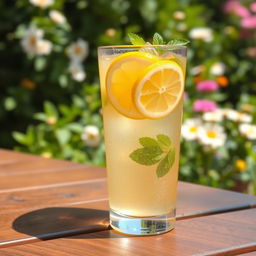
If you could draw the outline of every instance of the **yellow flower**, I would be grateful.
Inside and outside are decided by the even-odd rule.
[[[52,156],[53,155],[49,152],[43,152],[41,155],[42,157],[47,158],[51,158]]]
[[[245,171],[247,166],[246,162],[244,160],[238,159],[240,160],[236,160],[235,165],[236,168],[241,172]]]

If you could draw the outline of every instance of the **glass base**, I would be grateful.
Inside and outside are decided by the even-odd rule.
[[[174,210],[168,214],[160,216],[144,217],[135,217],[124,215],[122,215],[110,209],[110,223],[111,227],[119,232],[132,235],[154,235],[164,233],[174,229],[175,225],[175,210]]]

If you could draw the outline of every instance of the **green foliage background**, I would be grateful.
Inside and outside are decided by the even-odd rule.
[[[161,0],[57,0],[47,8],[36,7],[26,0],[8,1],[0,1],[0,16],[2,17],[0,25],[0,87],[1,91],[0,110],[0,146],[37,154],[99,165],[105,165],[103,140],[97,148],[86,145],[81,138],[84,126],[92,124],[100,128],[102,137],[102,120],[101,122],[97,53],[97,47],[103,45],[128,44],[127,32],[138,33],[149,41],[155,31],[163,35],[166,41],[175,38],[189,38],[189,31],[196,27],[207,27],[212,29],[214,39],[210,42],[192,39],[188,55],[187,80],[186,85],[189,96],[185,103],[185,118],[195,116],[192,105],[197,98],[207,98],[216,101],[219,105],[242,110],[244,103],[251,106],[250,113],[255,119],[256,91],[256,67],[255,58],[247,55],[248,48],[255,47],[256,29],[248,31],[249,37],[241,37],[242,30],[239,19],[236,15],[223,13],[223,1],[219,0],[206,1],[198,0],[175,0],[171,1]],[[255,189],[255,141],[240,140],[236,133],[238,126],[233,123],[226,123],[225,128],[231,133],[232,150],[225,148],[222,159],[216,162],[216,152],[206,152],[195,142],[182,142],[181,179],[226,188],[235,188],[237,181],[250,185],[248,189],[253,193]],[[196,90],[195,77],[191,68],[203,64],[204,70],[200,75],[202,79],[216,79],[210,72],[210,66],[216,62],[223,62],[226,66],[225,74],[229,82],[228,87],[221,87],[218,92],[210,95],[201,94]],[[32,24],[44,30],[46,39],[53,43],[53,49],[50,55],[32,57],[23,52],[20,43],[25,30]],[[89,42],[89,55],[83,63],[87,76],[84,82],[74,81],[68,72],[69,61],[66,48],[79,37]],[[50,20],[48,14],[51,9],[60,10],[66,17],[68,22],[64,24],[57,24]],[[242,174],[235,169],[234,163],[238,158],[246,161],[247,168]],[[183,11],[186,17],[181,20],[173,16],[176,11]],[[31,90],[24,85],[24,78],[36,85]],[[243,1],[247,8],[253,1]],[[205,163],[206,155],[210,161]]]

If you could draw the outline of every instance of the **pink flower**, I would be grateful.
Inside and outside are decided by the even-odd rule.
[[[212,112],[216,110],[217,108],[217,106],[215,102],[214,101],[206,100],[202,100],[198,99],[200,100],[196,100],[193,105],[193,110],[196,112]]]
[[[223,7],[224,11],[228,13],[232,12],[236,6],[237,7],[239,4],[240,3],[236,0],[230,0],[226,2]]]
[[[241,17],[248,17],[250,14],[249,10],[245,7],[240,4],[239,1],[235,0],[231,0],[227,1],[224,5],[224,11],[227,13],[233,13]]]
[[[255,2],[250,5],[250,9],[254,12],[256,12],[256,2]]]
[[[203,92],[210,92],[218,90],[218,85],[215,81],[211,80],[206,80],[199,82],[197,85],[197,90]]]
[[[241,17],[246,17],[250,16],[250,13],[247,8],[241,5],[237,5],[239,6],[235,7],[235,9],[233,10],[235,14]]]
[[[250,29],[252,28],[256,28],[256,16],[251,16],[243,18],[241,22],[241,26],[244,28]]]

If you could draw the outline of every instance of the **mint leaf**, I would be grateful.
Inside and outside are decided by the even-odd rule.
[[[175,149],[173,146],[172,150],[169,151],[168,156],[168,160],[171,167],[169,168],[171,168],[174,163],[175,159]]]
[[[156,171],[158,177],[162,177],[167,173],[168,173],[174,163],[175,157],[175,149],[172,145],[172,141],[171,140],[168,136],[163,134],[160,134],[156,136],[157,139],[152,138],[148,137],[143,137],[139,138],[139,143],[144,147],[134,150],[129,156],[132,160],[140,164],[148,166],[153,165],[157,163],[159,163]]]
[[[130,42],[134,45],[145,45],[145,42],[143,38],[134,33],[128,33],[128,38],[129,36]]]
[[[157,140],[160,147],[163,151],[169,151],[171,144],[172,144],[170,138],[167,136],[163,134],[159,134],[158,136],[157,134]]]
[[[134,151],[130,154],[130,158],[136,162],[143,165],[152,165],[160,161],[159,157],[162,153],[161,149],[157,146],[158,147],[147,147],[138,149]]]
[[[158,166],[156,171],[159,178],[162,177],[168,173],[173,165],[175,158],[175,152],[174,147],[160,162]]]
[[[167,44],[167,45],[171,45],[175,46],[180,45],[186,45],[191,41],[184,39],[172,39],[174,40],[170,40]]]
[[[164,41],[162,37],[159,33],[155,33],[153,36],[153,45],[163,45],[164,43]]]
[[[139,139],[140,144],[145,147],[153,147],[151,146],[155,147],[158,147],[158,143],[155,139],[148,137],[143,137]]]

